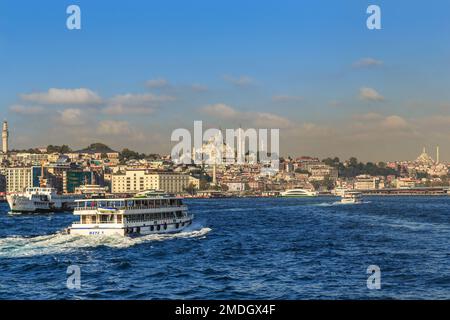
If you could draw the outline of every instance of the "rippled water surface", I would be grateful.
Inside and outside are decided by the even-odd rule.
[[[390,298],[405,299],[418,298],[450,299],[450,197],[368,197],[362,205],[339,205],[334,198],[319,197],[307,199],[241,199],[187,200],[190,209],[196,216],[195,223],[181,233],[170,235],[153,235],[135,239],[115,237],[100,238],[78,237],[59,234],[61,230],[76,220],[71,213],[59,213],[51,215],[10,215],[6,204],[0,204],[0,299],[341,299]],[[67,267],[75,264],[81,269],[81,290],[70,290],[66,288]],[[366,285],[368,265],[378,265],[381,269],[381,290],[369,290]]]

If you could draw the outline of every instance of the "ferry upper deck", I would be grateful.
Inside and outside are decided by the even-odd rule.
[[[174,196],[168,196],[166,197],[152,197],[140,198],[140,197],[112,199],[91,199],[77,200],[75,201],[76,205],[74,209],[75,210],[74,214],[80,214],[84,211],[103,209],[120,210],[128,210],[155,209],[176,208],[180,209],[187,208],[187,206],[183,205],[182,199]]]

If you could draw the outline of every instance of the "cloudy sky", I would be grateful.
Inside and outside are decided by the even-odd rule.
[[[439,143],[443,160],[450,160],[450,5],[447,0],[427,1],[327,1],[323,0],[299,1],[176,0],[166,1],[44,1],[2,0],[0,4],[0,115],[9,121],[12,148],[23,148],[65,143],[77,148],[99,140],[117,149],[127,147],[143,152],[171,152],[170,133],[177,128],[193,129],[193,120],[204,120],[204,127],[229,128],[280,128],[280,153],[294,156],[305,155],[351,157],[373,161],[415,158],[424,145],[433,150]],[[382,10],[382,30],[372,32],[366,28],[366,9],[369,4],[379,4]],[[80,5],[82,14],[82,30],[70,31],[66,28],[66,7],[71,4]]]

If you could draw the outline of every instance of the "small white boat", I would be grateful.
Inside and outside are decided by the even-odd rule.
[[[362,193],[354,191],[345,191],[341,197],[341,203],[344,204],[357,204],[362,202]]]
[[[289,189],[279,194],[283,197],[313,197],[318,196],[318,192],[311,190],[304,189],[298,188],[294,188],[296,189]]]

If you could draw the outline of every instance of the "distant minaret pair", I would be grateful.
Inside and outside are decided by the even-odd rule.
[[[8,143],[9,133],[8,128],[8,124],[6,120],[3,122],[2,133],[2,150],[4,154],[8,153],[8,147],[9,149]]]
[[[437,164],[440,163],[440,148],[438,145],[436,148],[436,162]],[[426,153],[426,148],[424,146],[423,150],[423,153]]]

